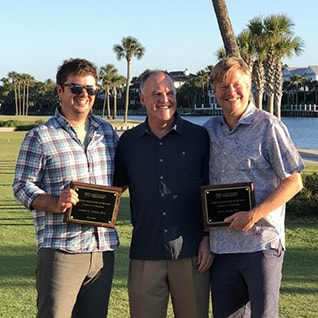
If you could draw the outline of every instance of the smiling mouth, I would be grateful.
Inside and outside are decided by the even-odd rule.
[[[161,106],[156,106],[156,109],[169,109],[170,107],[170,105],[159,105]]]
[[[158,105],[160,106],[156,106],[156,108],[170,108],[170,105]]]
[[[240,99],[241,98],[237,97],[235,98],[231,98],[225,99],[230,102],[234,102]]]
[[[89,101],[87,99],[77,98],[75,99],[74,99],[76,103],[80,105],[84,105],[88,103]]]

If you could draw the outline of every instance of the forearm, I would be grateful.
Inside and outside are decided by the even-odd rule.
[[[269,196],[269,197],[250,211],[252,215],[254,223],[261,219],[267,215],[272,211],[276,209],[286,203],[296,195],[303,187],[302,179],[300,173],[295,173],[284,180]]]
[[[250,229],[261,219],[265,217],[270,213],[287,202],[296,194],[301,190],[303,186],[301,176],[299,173],[295,173],[284,180],[265,200],[249,211],[241,211],[234,214],[228,217],[223,221],[230,222],[229,228],[232,229],[246,231]]]
[[[33,201],[31,205],[31,209],[33,210],[50,212],[57,213],[61,213],[65,212],[65,208],[61,209],[58,204],[59,198],[48,194],[39,194]]]
[[[42,211],[57,213],[63,213],[69,208],[76,204],[79,200],[78,198],[78,194],[72,189],[66,189],[62,190],[59,197],[53,196],[49,194],[45,193],[38,195],[33,201],[31,205],[31,208],[35,210]]]

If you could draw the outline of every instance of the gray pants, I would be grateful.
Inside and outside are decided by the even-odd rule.
[[[212,298],[213,316],[216,318],[223,318],[227,317],[236,318],[250,317],[257,318],[279,318],[279,293],[282,275],[282,267],[284,255],[282,248],[276,250],[268,250],[251,253],[231,254],[217,254],[211,269],[211,280]]]
[[[37,256],[36,279],[36,285],[38,294],[37,301],[38,313],[36,318],[86,318],[88,317],[101,318],[106,318],[114,268],[114,252],[99,252],[79,254],[69,254],[58,250],[48,249],[40,249]]]

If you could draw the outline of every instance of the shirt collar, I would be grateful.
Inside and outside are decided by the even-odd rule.
[[[251,124],[255,116],[256,107],[255,106],[251,101],[248,105],[248,106],[245,111],[242,115],[238,123],[239,124]]]
[[[256,108],[252,101],[251,103],[250,101],[246,109],[240,118],[235,127],[232,131],[233,132],[239,125],[243,124],[248,125],[252,123],[254,119],[255,115]],[[227,125],[225,119],[223,115],[222,117],[222,124],[223,124]]]
[[[174,115],[174,124],[169,134],[173,131],[181,135],[182,134],[184,121],[181,117],[179,113],[176,111]],[[142,129],[140,133],[140,137],[144,135],[145,134],[152,134],[149,126],[148,119],[148,115],[143,123],[140,125],[142,125]]]
[[[57,121],[61,127],[66,127],[70,126],[66,118],[62,115],[61,111],[61,107],[57,107],[55,111],[55,117]]]
[[[61,107],[57,107],[55,111],[55,117],[60,126],[63,127],[70,128],[71,126],[66,118],[63,116],[61,111]],[[90,123],[91,126],[92,124],[95,128],[99,127],[100,124],[98,123],[96,119],[92,114],[93,113],[89,113],[88,115],[88,119]]]

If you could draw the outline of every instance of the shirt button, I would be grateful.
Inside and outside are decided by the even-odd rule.
[[[165,217],[166,215],[166,213],[165,211],[162,213]]]
[[[160,179],[163,180],[163,176],[160,176]]]
[[[163,161],[164,160],[160,158],[159,160],[162,164]]]
[[[166,229],[164,229],[164,232],[167,233],[169,231]]]

